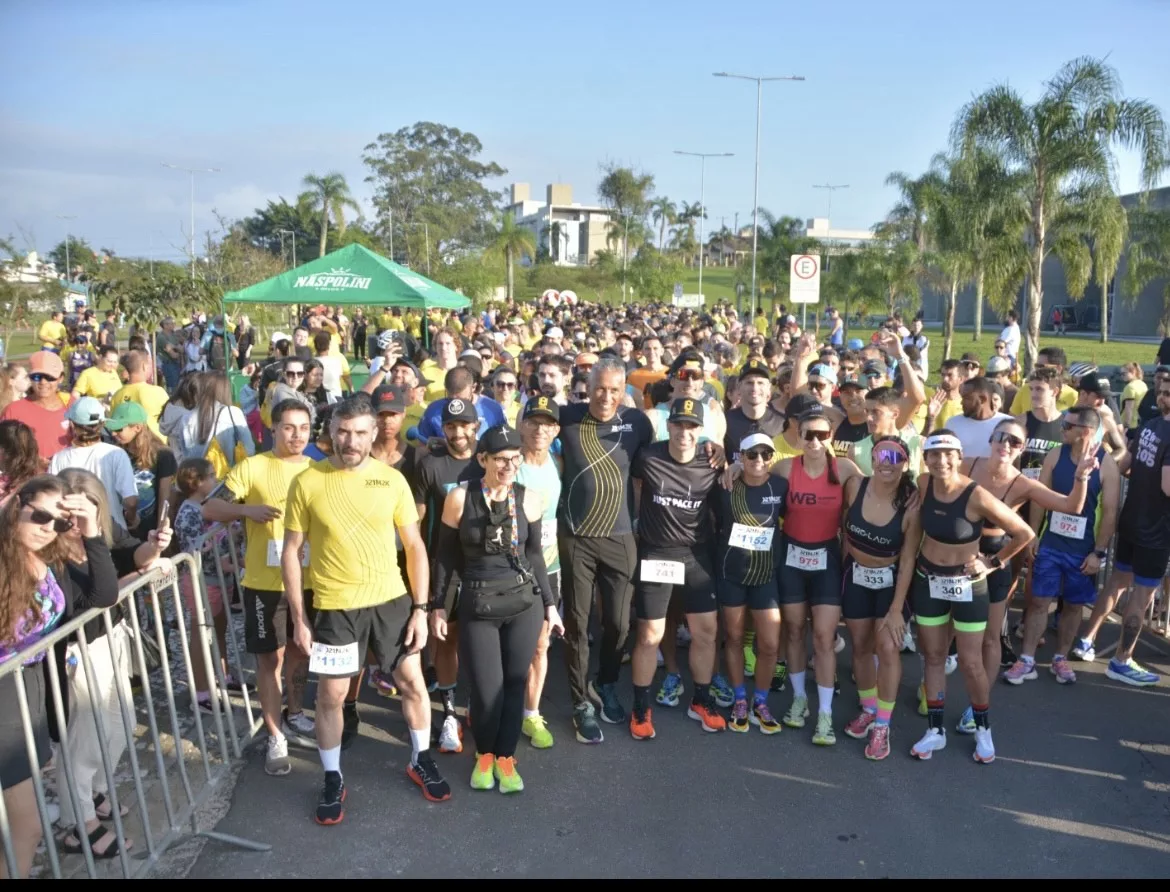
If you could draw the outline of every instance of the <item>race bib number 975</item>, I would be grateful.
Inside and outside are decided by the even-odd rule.
[[[806,571],[824,571],[827,567],[827,549],[823,548],[817,549],[807,549],[793,544],[789,544],[787,553],[786,564],[791,567]]]

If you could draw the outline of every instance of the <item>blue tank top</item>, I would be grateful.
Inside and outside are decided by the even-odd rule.
[[[557,511],[561,490],[561,479],[556,460],[550,455],[540,467],[522,462],[516,476],[516,482],[524,486],[526,490],[539,494],[545,502],[541,520],[542,542],[542,550],[547,570],[550,574],[560,571],[560,565],[557,541]]]
[[[1099,468],[1090,475],[1084,507],[1079,515],[1061,515],[1056,512],[1047,512],[1041,540],[1041,547],[1083,558],[1094,550],[1099,516],[1101,481]],[[1073,489],[1076,464],[1072,461],[1070,446],[1065,444],[1060,446],[1059,458],[1053,470],[1051,487],[1056,493],[1067,494]],[[1099,448],[1096,456],[1099,463],[1104,460],[1105,450]],[[1076,527],[1083,527],[1079,536],[1070,534],[1077,532]]]

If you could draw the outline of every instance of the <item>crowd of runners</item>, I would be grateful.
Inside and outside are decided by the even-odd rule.
[[[1128,366],[1120,406],[1099,371],[1047,345],[1027,376],[1019,367],[1020,328],[1010,315],[989,359],[968,353],[932,369],[921,321],[891,318],[863,340],[847,338],[840,315],[830,309],[806,332],[785,312],[739,316],[732,308],[494,305],[482,312],[355,311],[310,307],[261,352],[250,324],[221,317],[168,321],[154,338],[134,334],[120,352],[114,320],[96,330],[83,313],[41,328],[42,350],[6,368],[0,384],[0,589],[1,659],[12,658],[78,610],[113,603],[119,578],[154,567],[172,550],[202,549],[204,580],[184,580],[188,599],[203,584],[222,639],[228,610],[242,610],[267,737],[266,772],[290,774],[289,746],[318,749],[325,774],[315,820],[340,823],[347,795],[340,755],[360,734],[358,698],[363,682],[400,699],[412,746],[406,772],[431,802],[453,795],[434,754],[474,749],[473,790],[522,791],[516,756],[522,739],[540,750],[568,731],[582,744],[602,744],[606,724],[644,742],[656,738],[655,709],[684,708],[700,731],[775,734],[812,725],[811,743],[831,747],[841,730],[873,761],[889,757],[894,727],[921,761],[946,747],[949,729],[971,737],[974,761],[992,763],[991,683],[1036,681],[1040,647],[1056,684],[1075,683],[1074,660],[1093,661],[1100,626],[1127,590],[1120,641],[1105,674],[1131,686],[1160,680],[1132,658],[1150,600],[1159,595],[1170,551],[1170,367],[1159,366],[1148,388],[1139,365]],[[25,681],[42,765],[30,765],[6,689],[0,763],[8,817],[22,846],[39,833],[29,777],[47,762],[51,736],[43,687]],[[561,637],[573,718],[561,728],[541,713],[550,638]],[[240,523],[246,534],[239,591],[218,586],[216,524]],[[67,817],[67,831],[88,834],[97,857],[112,857],[96,786],[93,814]],[[919,653],[917,720],[897,701],[906,650]],[[232,693],[218,689],[210,666],[194,666],[192,709]],[[859,699],[842,725],[832,711],[844,672],[855,681]],[[945,719],[947,676],[959,670],[968,700]],[[1112,570],[1099,596],[1098,576],[1115,539]],[[111,684],[123,682],[129,663],[102,670]],[[1013,638],[1007,610],[1016,598],[1023,614]],[[371,371],[359,388],[347,352]],[[633,693],[618,682],[628,661]],[[233,391],[229,368],[246,379]]]

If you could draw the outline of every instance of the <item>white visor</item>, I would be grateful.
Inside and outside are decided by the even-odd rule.
[[[746,451],[754,447],[763,445],[774,449],[774,443],[773,438],[761,432],[755,432],[744,438],[740,443],[740,451]]]
[[[947,434],[931,436],[927,438],[923,447],[923,451],[940,450],[946,449],[958,451],[961,454],[963,450],[960,440],[955,436]]]

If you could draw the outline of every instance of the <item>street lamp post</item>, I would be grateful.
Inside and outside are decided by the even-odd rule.
[[[849,184],[835,185],[826,183],[822,185],[813,185],[814,189],[828,190],[829,194],[827,213],[827,218],[831,224],[831,206],[833,193],[838,190],[850,188]]]
[[[704,233],[705,201],[705,163],[707,158],[722,157],[733,157],[735,153],[701,153],[678,150],[674,150],[674,154],[696,157],[700,157],[701,165],[700,214],[699,219],[699,258],[698,289],[701,301],[703,296],[702,283],[705,250],[703,241]]]
[[[291,236],[292,244],[292,268],[296,268],[297,264],[296,259],[296,254],[295,231],[286,229],[282,229],[277,232],[281,236],[282,244],[282,256],[283,254],[283,247],[284,235],[288,234]]]
[[[793,75],[789,76],[771,77],[749,76],[724,72],[716,72],[713,76],[755,81],[757,85],[757,104],[756,127],[754,193],[753,210],[753,242],[751,296],[751,313],[754,318],[756,307],[756,285],[758,230],[758,197],[760,154],[760,127],[762,103],[762,83],[766,81],[805,81],[804,76]]]
[[[211,173],[221,172],[219,168],[188,168],[175,165],[162,161],[162,166],[172,169],[188,172],[190,179],[190,233],[189,238],[191,265],[191,278],[194,282],[195,274],[195,217],[194,202],[195,174],[200,172]]]

